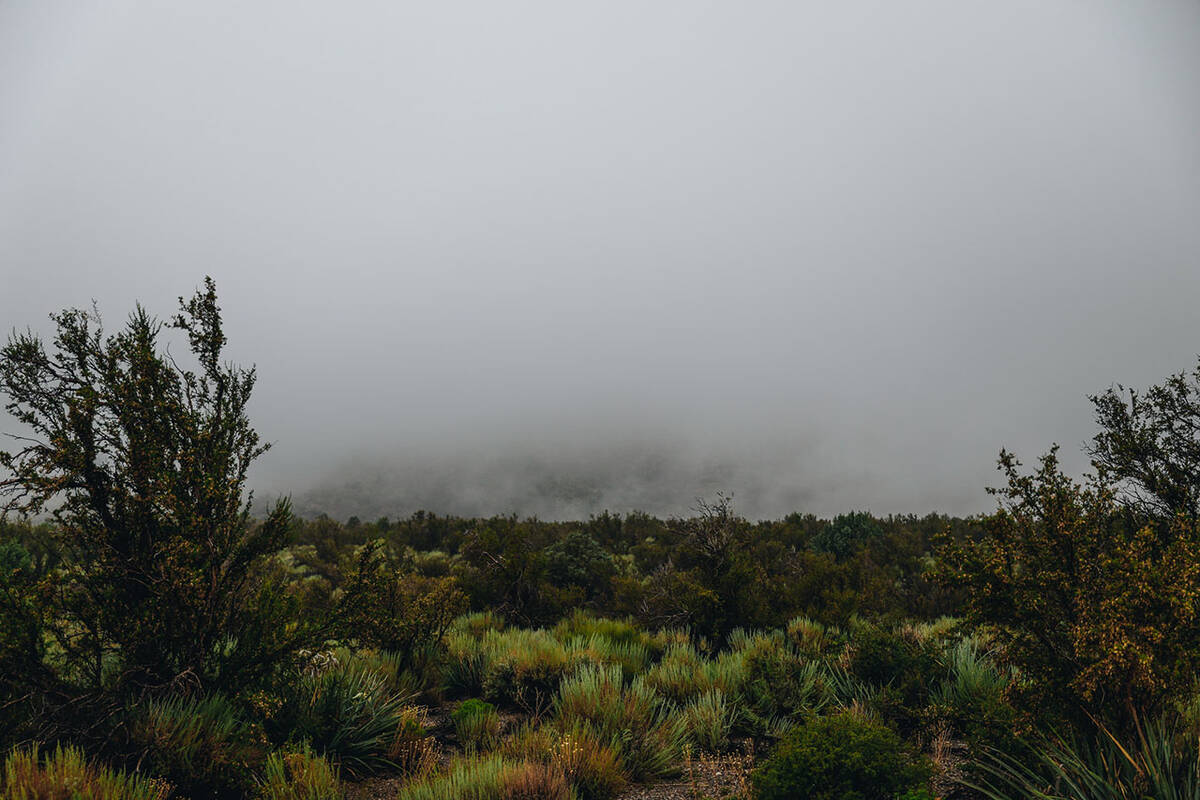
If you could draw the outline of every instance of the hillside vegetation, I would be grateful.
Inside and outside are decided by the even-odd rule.
[[[1194,798],[1200,795],[1200,605],[1200,372],[1176,375],[1142,393],[1116,388],[1093,398],[1098,430],[1089,450],[1096,472],[1080,482],[1062,473],[1053,447],[1030,470],[1002,451],[996,512],[977,518],[876,516],[862,511],[751,522],[723,495],[700,503],[688,518],[603,514],[573,522],[415,514],[403,520],[297,519],[285,501],[256,518],[245,486],[247,467],[266,452],[245,413],[255,373],[226,363],[216,290],[210,281],[165,324],[139,308],[119,332],[106,336],[93,312],[63,311],[49,345],[32,333],[14,335],[0,353],[0,381],[9,411],[27,430],[1,458],[6,515],[0,523],[0,739],[3,798],[332,798],[353,797],[603,800],[625,796],[777,798]],[[185,338],[191,358],[184,366],[166,351],[169,336]]]

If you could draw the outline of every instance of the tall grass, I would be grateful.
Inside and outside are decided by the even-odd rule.
[[[267,758],[256,796],[261,800],[340,800],[344,794],[335,768],[327,759],[314,752],[305,744],[297,749],[283,752],[274,752]]]
[[[984,699],[997,698],[1002,695],[1009,682],[1009,676],[999,668],[989,654],[983,651],[977,639],[965,637],[950,646],[944,656],[948,674],[945,680],[931,691],[930,700],[935,704],[957,709],[970,709]]]
[[[519,729],[505,744],[503,751],[512,758],[543,761],[564,774],[580,800],[612,800],[629,782],[618,752],[607,742],[602,740],[590,726],[577,722],[565,726],[557,724],[537,726],[528,724]]]
[[[501,722],[495,708],[490,704],[474,698],[462,703],[451,715],[459,742],[470,752],[477,750],[490,750],[497,744],[500,732]]]
[[[682,714],[685,726],[692,741],[703,750],[711,752],[719,752],[729,748],[730,734],[738,716],[737,706],[727,700],[724,693],[718,689],[712,689],[694,697],[683,710]]]
[[[455,761],[447,772],[422,782],[408,785],[400,790],[396,800],[571,800],[572,793],[565,776],[543,763],[515,761],[494,754],[485,758],[469,757]]]
[[[163,776],[187,795],[198,797],[231,792],[250,784],[253,772],[265,758],[265,748],[254,739],[249,728],[231,702],[223,696],[215,694],[207,697],[190,697],[176,696],[146,702],[129,710],[126,724],[131,743],[138,751],[138,762],[150,773]]]
[[[51,753],[43,755],[35,745],[29,748],[11,751],[4,761],[3,796],[5,800],[164,800],[172,794],[172,787],[166,781],[127,774],[121,771],[90,763],[81,750],[70,746],[59,746]]]
[[[618,753],[626,770],[634,781],[676,773],[688,733],[683,719],[639,676],[626,687],[619,667],[585,665],[563,682],[554,703],[555,718],[565,726],[581,725],[589,727],[601,741],[610,741]]]
[[[670,646],[660,661],[645,672],[644,680],[665,698],[678,705],[684,705],[699,695],[709,691],[718,690],[730,698],[740,694],[746,677],[744,653],[737,650],[727,651],[710,660],[701,655],[691,643],[681,643]]]

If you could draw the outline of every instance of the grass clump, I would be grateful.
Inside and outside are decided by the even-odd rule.
[[[127,718],[130,743],[138,750],[138,762],[147,772],[164,777],[188,797],[212,797],[235,792],[251,784],[254,771],[261,765],[266,752],[260,733],[256,735],[242,719],[233,704],[223,696],[215,694],[207,697],[174,696],[146,702],[131,709]]]
[[[627,686],[623,684],[621,669],[615,666],[584,666],[573,676],[563,681],[554,703],[554,716],[564,728],[578,726],[590,728],[601,741],[611,742],[621,758],[624,768],[633,780],[650,779],[676,773],[687,734],[683,721],[643,679],[637,677]]]
[[[3,778],[3,800],[166,800],[172,793],[172,787],[164,780],[133,775],[89,762],[81,750],[70,746],[61,746],[44,756],[35,745],[29,748],[11,751],[5,760]]]
[[[578,723],[565,727],[554,724],[537,727],[527,723],[505,744],[505,752],[512,757],[527,760],[540,760],[549,764],[565,776],[580,800],[613,800],[628,783],[628,778],[617,750],[607,741],[600,738],[592,727],[585,724]]]
[[[314,752],[305,744],[296,749],[273,753],[267,758],[256,795],[259,800],[340,800],[343,796],[343,790],[335,767],[324,757]]]
[[[496,755],[485,757],[468,757],[454,762],[447,772],[419,783],[411,784],[400,790],[396,800],[571,800],[572,792],[564,776],[546,764],[526,761],[515,761]]]
[[[483,678],[482,695],[496,704],[536,714],[543,710],[573,664],[565,646],[545,630],[512,629],[504,632],[489,631],[484,637],[483,646],[487,662]]]
[[[930,692],[930,703],[952,727],[972,741],[993,741],[1011,726],[1016,713],[1005,697],[1010,681],[1010,674],[1000,668],[975,638],[967,637],[955,642],[945,652],[946,678]]]
[[[694,697],[683,710],[682,714],[686,728],[691,739],[702,750],[713,752],[720,752],[728,749],[730,734],[738,715],[736,706],[728,701],[724,693],[718,689],[712,689]]]
[[[451,716],[459,742],[469,751],[492,749],[498,742],[501,724],[500,719],[493,704],[477,699],[469,699],[460,704]]]

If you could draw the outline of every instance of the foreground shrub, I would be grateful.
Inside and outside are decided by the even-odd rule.
[[[352,663],[334,665],[323,671],[306,671],[288,694],[271,721],[271,729],[277,741],[309,742],[316,751],[338,762],[344,771],[356,778],[384,769],[398,766],[394,757],[398,743],[424,736],[417,710],[405,704],[405,698],[389,692],[384,677],[373,671]]]
[[[461,744],[468,750],[481,749],[485,750],[493,748],[497,742],[500,730],[500,719],[493,705],[479,699],[469,699],[461,704],[451,715],[457,736]]]
[[[1139,726],[1142,732],[1124,741],[1102,726],[1085,739],[1043,738],[1033,746],[1034,758],[1021,758],[993,749],[974,764],[983,777],[969,785],[991,800],[1145,800],[1192,800],[1200,796],[1200,745],[1194,732],[1177,731],[1166,719],[1159,718]]]
[[[128,727],[131,743],[139,752],[138,760],[144,770],[167,779],[186,795],[192,797],[210,797],[237,791],[251,782],[253,772],[263,759],[264,749],[229,700],[219,694],[204,698],[171,697],[148,702],[133,709],[128,716]]]
[[[54,752],[43,757],[36,745],[30,748],[11,752],[4,761],[3,797],[7,800],[165,800],[171,793],[171,786],[160,779],[149,779],[89,763],[81,750],[70,746],[56,748]]]
[[[446,773],[423,782],[406,786],[400,790],[397,800],[571,800],[571,790],[564,776],[545,764],[508,760],[496,755],[485,758],[468,757],[455,762]]]
[[[296,750],[271,753],[265,764],[263,778],[259,786],[257,795],[260,800],[339,800],[344,795],[336,770],[327,759],[314,752],[305,744]]]
[[[928,761],[909,752],[897,734],[880,724],[845,713],[813,720],[798,726],[788,733],[765,763],[751,776],[756,798],[760,800],[788,800],[792,798],[811,800],[889,800],[905,793],[927,789],[932,769]]]
[[[627,686],[623,685],[621,669],[615,666],[601,667],[585,666],[563,682],[554,704],[554,714],[563,727],[586,726],[602,741],[612,742],[631,778],[636,781],[676,773],[687,734],[683,720],[640,678],[636,678]]]
[[[53,512],[55,547],[70,557],[71,568],[55,571],[54,589],[41,597],[40,617],[58,649],[54,660],[86,691],[128,697],[187,675],[207,688],[239,688],[265,678],[307,643],[323,638],[323,620],[302,616],[273,560],[288,539],[291,515],[287,501],[278,501],[261,520],[252,519],[245,487],[250,465],[268,450],[246,416],[256,378],[255,371],[230,364],[214,282],[206,277],[204,287],[179,304],[179,313],[165,324],[139,306],[116,332],[104,332],[97,312],[70,308],[52,316],[57,330],[49,345],[31,331],[11,334],[0,352],[0,392],[6,395],[5,407],[28,433],[14,452],[0,452],[0,505],[7,511],[33,516]],[[186,338],[186,347],[168,352],[168,335]],[[120,670],[106,671],[100,665],[111,657],[120,661]]]

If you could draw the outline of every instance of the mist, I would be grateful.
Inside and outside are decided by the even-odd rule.
[[[722,491],[752,518],[798,512],[973,513],[987,510],[1001,446],[1029,461],[1058,441],[1068,468],[1081,473],[1093,422],[1087,396],[1118,382],[1139,387],[1196,364],[1200,334],[1200,4],[1075,2],[617,3],[170,3],[8,0],[0,6],[0,328],[51,332],[46,313],[96,301],[111,329],[138,301],[164,317],[209,274],[217,281],[232,360],[259,368],[252,418],[272,447],[251,476],[260,498],[291,494],[302,514],[513,513],[572,519],[605,509],[675,515]]]

